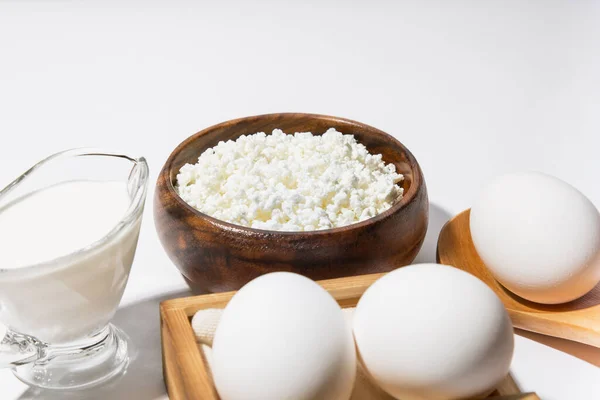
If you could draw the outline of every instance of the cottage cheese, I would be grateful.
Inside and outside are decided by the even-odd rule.
[[[305,132],[288,135],[277,129],[269,135],[262,132],[250,135],[243,135],[235,141],[221,142],[201,154],[197,163],[184,165],[177,176],[177,189],[181,197],[194,208],[213,217],[232,223],[253,228],[284,231],[307,231],[345,226],[370,218],[390,208],[394,201],[402,197],[403,189],[397,185],[404,177],[396,172],[394,164],[384,164],[381,155],[373,155],[351,135],[341,133],[332,128],[320,136]]]

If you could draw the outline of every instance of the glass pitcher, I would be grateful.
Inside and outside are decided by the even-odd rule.
[[[0,264],[0,324],[7,326],[7,332],[0,344],[0,367],[11,368],[18,378],[29,385],[45,388],[68,389],[88,387],[112,378],[125,370],[129,360],[126,338],[120,330],[109,323],[116,311],[126,285],[137,245],[148,183],[149,169],[144,158],[135,158],[120,154],[75,148],[53,155],[35,165],[0,192],[0,213],[34,193],[58,184],[81,181],[106,182],[122,182],[124,201],[129,200],[129,206],[117,224],[102,238],[70,253],[38,263],[18,267]],[[53,242],[62,239],[60,226],[56,226]],[[11,246],[9,235],[0,246],[0,253],[4,246]],[[36,242],[29,245],[33,253],[36,249]],[[35,227],[35,221],[27,221],[28,225]]]

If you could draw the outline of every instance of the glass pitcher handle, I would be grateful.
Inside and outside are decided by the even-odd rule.
[[[44,357],[46,352],[46,345],[35,338],[8,330],[7,331],[3,339],[0,343],[0,368],[9,368],[33,362]]]

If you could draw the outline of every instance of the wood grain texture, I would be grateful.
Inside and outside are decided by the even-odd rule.
[[[497,395],[512,394],[516,393],[520,393],[519,387],[518,386],[511,375],[508,375],[497,387],[495,392],[492,394]]]
[[[201,309],[224,308],[235,292],[227,292],[169,300],[161,303],[161,318],[164,377],[168,392],[171,400],[220,400],[211,379],[208,365],[195,339],[191,326],[190,318]],[[366,289],[384,274],[369,275],[335,279],[318,282],[344,307],[354,307]],[[522,395],[519,389],[510,375],[499,384],[490,399],[519,400],[536,400],[533,394]],[[373,400],[389,400],[389,395],[363,385],[366,398]],[[364,372],[360,379],[364,380],[365,376]]]
[[[515,327],[530,331],[583,343],[593,346],[600,347],[600,285],[582,298],[568,303],[552,305],[534,303],[519,297],[510,292],[497,282],[478,255],[472,241],[469,224],[470,209],[456,216],[443,227],[438,240],[437,257],[439,262],[462,269],[478,277],[494,290],[506,307]]]
[[[158,235],[168,255],[185,277],[201,290],[212,292],[235,290],[254,278],[268,272],[289,271],[301,274],[316,280],[389,271],[410,263],[419,251],[424,239],[428,222],[428,200],[426,187],[421,170],[414,156],[398,141],[390,135],[362,123],[334,117],[308,114],[284,113],[256,116],[230,121],[208,128],[188,138],[173,151],[160,172],[155,192],[154,217]],[[241,135],[263,131],[269,133],[277,127],[290,134],[299,131],[309,131],[321,135],[331,126],[342,132],[353,134],[373,154],[382,154],[383,160],[394,165],[405,178],[403,182],[404,196],[388,210],[373,218],[347,227],[311,232],[280,232],[247,228],[217,220],[192,208],[178,196],[174,187],[178,171],[185,163],[195,163],[202,152],[223,140],[235,139]]]

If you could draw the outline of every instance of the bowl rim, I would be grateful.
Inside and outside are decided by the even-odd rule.
[[[283,112],[285,113],[272,113],[255,115],[228,120],[208,127],[190,136],[180,143],[171,153],[167,159],[160,173],[159,178],[164,178],[166,191],[173,197],[179,206],[196,217],[203,219],[211,223],[216,228],[252,235],[296,237],[304,236],[319,237],[356,230],[370,226],[387,219],[413,201],[423,185],[423,178],[421,169],[415,157],[399,140],[387,133],[364,123],[349,119],[327,115],[307,113]],[[269,117],[283,117],[285,116],[294,116],[311,118],[334,122],[340,122],[355,126],[360,129],[372,130],[389,138],[405,154],[413,172],[413,178],[410,188],[403,194],[402,199],[383,212],[365,220],[340,227],[309,231],[282,231],[253,228],[228,222],[211,216],[198,210],[187,203],[178,193],[171,179],[175,158],[185,148],[199,137],[219,128],[225,128],[252,119],[259,119]]]

